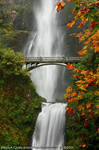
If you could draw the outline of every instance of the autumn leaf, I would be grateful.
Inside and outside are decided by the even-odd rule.
[[[74,69],[74,65],[72,64],[68,64],[67,63],[66,68],[70,70]]]
[[[80,111],[84,110],[83,104],[82,104],[78,106],[78,110]]]
[[[84,86],[86,85],[78,84],[77,83],[77,87],[82,90],[85,91],[87,91],[86,87]],[[88,83],[87,86],[88,88]]]
[[[81,145],[81,147],[85,148],[86,147],[86,143],[84,141]]]
[[[68,89],[67,87],[66,92],[71,92],[72,91],[72,87],[70,86],[68,86]]]
[[[97,6],[98,7],[99,6],[99,2],[98,1],[94,3],[96,7]]]
[[[63,7],[67,4],[63,1],[60,2],[62,7]]]
[[[83,98],[83,94],[81,93],[80,93],[77,95],[78,99],[82,99]]]
[[[94,29],[95,25],[96,25],[95,21],[92,21],[91,24],[92,29]]]
[[[81,69],[81,74],[85,75],[88,74],[88,71],[82,70]]]
[[[73,77],[77,79],[79,79],[81,77],[74,74]]]
[[[84,50],[78,51],[78,55],[80,55],[81,56],[86,54],[87,52],[87,50],[85,48]]]
[[[57,8],[57,12],[58,12],[63,9],[66,4],[64,1],[63,1],[56,3]]]
[[[69,23],[66,25],[68,28],[72,28],[72,27],[76,22],[74,19],[73,21]]]
[[[82,80],[81,80],[76,81],[77,85],[79,83],[82,84],[86,82]]]
[[[71,95],[71,97],[77,96],[77,91],[73,91]]]
[[[83,113],[82,111],[81,116],[84,117],[86,116],[84,111]]]
[[[80,17],[81,21],[81,22],[78,26],[78,28],[81,28],[84,24],[85,26],[85,24],[88,20],[88,18],[86,18],[83,16]]]
[[[72,0],[66,0],[64,1],[70,2]]]
[[[74,10],[73,9],[72,14],[76,14],[76,10]]]
[[[84,122],[84,127],[86,128],[88,124],[88,122],[87,124],[88,119],[85,119]]]
[[[75,112],[72,108],[68,107],[67,107],[66,110],[66,112],[68,115],[72,113],[73,115]]]
[[[87,110],[89,108],[92,108],[93,107],[93,103],[87,103],[86,106]]]
[[[99,96],[99,90],[96,90],[94,94],[97,96]]]
[[[68,93],[65,93],[64,96],[66,98],[67,98],[72,94]]]
[[[99,109],[99,105],[95,105],[97,106],[95,107]]]
[[[73,71],[74,72],[80,73],[80,69],[76,68],[74,68]]]
[[[76,27],[80,28],[85,24],[83,23],[81,23]]]
[[[99,46],[96,46],[94,51],[96,52],[94,53],[99,53]]]

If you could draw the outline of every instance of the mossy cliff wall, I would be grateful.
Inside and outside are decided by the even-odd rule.
[[[7,146],[5,149],[9,146],[31,146],[31,144],[32,136],[38,114],[40,111],[41,104],[44,99],[39,96],[38,95],[35,90],[35,88],[30,78],[30,75],[27,70],[23,69],[22,68],[22,67],[24,63],[24,58],[21,53],[17,53],[17,51],[21,51],[25,41],[27,39],[29,32],[30,28],[29,22],[25,23],[23,22],[25,21],[27,16],[25,15],[24,14],[26,9],[26,14],[31,12],[30,8],[30,4],[33,0],[0,0],[0,145],[0,149],[4,147],[1,146]],[[23,21],[21,20],[23,17]],[[13,147],[12,150],[14,149]]]

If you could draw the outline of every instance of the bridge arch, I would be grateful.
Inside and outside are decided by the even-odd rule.
[[[66,67],[66,64],[71,63],[69,64],[75,63],[79,63],[81,59],[81,57],[26,57],[25,60],[26,67],[28,70],[29,71],[36,68],[43,66],[50,65],[58,65]]]
[[[46,66],[49,65],[47,66],[53,65],[57,65],[61,66],[66,67],[66,64],[62,63],[40,63],[29,67],[27,67],[28,71],[30,71],[37,68],[44,66]]]

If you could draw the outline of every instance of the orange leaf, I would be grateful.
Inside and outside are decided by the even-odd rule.
[[[94,4],[98,7],[99,6],[99,2],[97,2]]]
[[[81,80],[76,81],[77,84],[82,84],[86,82],[82,80]]]
[[[90,103],[86,104],[86,106],[87,110],[88,108],[92,108],[93,107],[93,103]]]
[[[89,71],[81,70],[81,74],[86,75],[88,72]]]
[[[68,89],[67,87],[66,92],[71,92],[72,91],[72,87],[70,86],[68,86]]]
[[[67,69],[71,70],[74,69],[74,65],[72,64],[68,64],[66,65]]]
[[[68,28],[72,28],[72,27],[75,23],[76,21],[74,19],[73,21],[69,23],[66,25]]]
[[[95,53],[99,53],[99,46],[95,46],[95,51],[94,49]]]
[[[64,1],[60,1],[62,2],[57,2],[56,4],[57,8],[57,12],[58,12],[63,9],[66,4],[65,5]]]
[[[74,68],[73,72],[75,72],[80,73],[80,69],[76,68]]]
[[[71,97],[77,96],[77,92],[75,91],[73,91],[71,95]]]
[[[70,2],[72,0],[67,0],[65,1]]]
[[[81,146],[84,148],[86,147],[86,143],[84,141]]]
[[[83,49],[85,50],[78,51],[79,56],[80,55],[83,55],[87,53],[87,50]]]
[[[76,10],[74,10],[73,9],[72,14],[76,14]]]
[[[61,5],[63,8],[66,4],[64,1],[61,1]]]
[[[78,110],[80,111],[84,110],[83,104],[82,104],[78,106]]]
[[[85,24],[83,23],[81,23],[76,27],[80,28]]]
[[[97,106],[95,107],[99,109],[99,105],[95,105]]]

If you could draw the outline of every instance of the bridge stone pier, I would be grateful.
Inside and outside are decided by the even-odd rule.
[[[58,65],[65,66],[66,68],[66,64],[79,63],[82,57],[26,57],[25,60],[25,65],[28,70],[29,71],[38,67],[44,66],[47,65]]]

